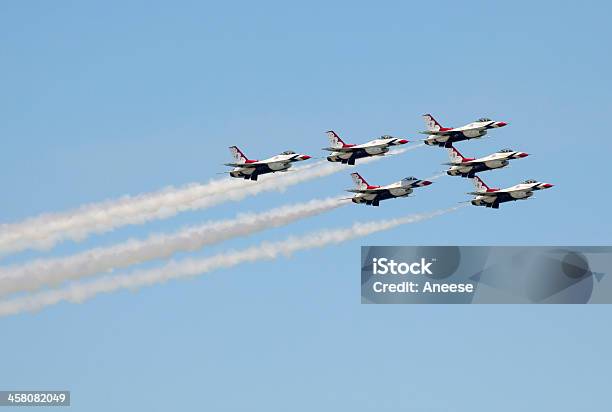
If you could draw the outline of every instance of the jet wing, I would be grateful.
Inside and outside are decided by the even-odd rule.
[[[479,196],[483,196],[498,197],[510,196],[513,193],[528,193],[534,191],[531,189],[521,189],[519,190],[501,190],[493,192],[468,192],[468,194]]]
[[[482,161],[472,160],[473,161],[459,162],[451,162],[443,163],[444,165],[455,166],[472,166],[484,163],[486,163]]]
[[[457,132],[454,130],[447,130],[445,131],[424,131],[420,132],[421,134],[432,135],[440,136],[451,135]]]
[[[374,144],[370,144],[368,143],[354,146],[353,149],[360,149],[364,150],[366,149],[384,147],[388,147],[390,143],[388,142],[381,142],[383,143]]]
[[[228,166],[244,168],[255,168],[268,166],[272,168],[275,166],[281,167],[281,168],[289,164],[291,162],[285,161],[281,161],[277,162],[264,162],[242,163],[227,163],[224,165]]]
[[[385,192],[389,190],[388,189],[382,188],[378,188],[374,189],[353,189],[345,190],[348,192],[362,194],[380,194]]]
[[[327,147],[329,148],[324,148],[321,150],[332,151],[330,152],[349,153],[361,150],[359,149],[361,148],[353,147],[339,147],[335,148]]]
[[[255,168],[258,166],[262,165],[262,163],[257,162],[255,163],[226,163],[223,165],[227,166],[245,168]]]
[[[495,197],[499,196],[503,194],[507,194],[509,192],[496,191],[494,192],[468,192],[467,194],[473,195],[476,196],[484,196]]]
[[[344,153],[349,153],[361,151],[372,148],[386,147],[390,145],[384,142],[377,144],[365,144],[352,146],[348,147],[328,148],[324,148],[321,150]]]

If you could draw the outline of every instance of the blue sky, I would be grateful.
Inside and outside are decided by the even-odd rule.
[[[13,222],[48,211],[63,211],[87,203],[210,179],[229,160],[228,145],[237,144],[251,157],[267,157],[288,148],[320,157],[327,142],[324,131],[333,128],[347,141],[362,142],[386,133],[415,140],[423,126],[420,114],[432,112],[444,126],[462,125],[483,115],[510,123],[490,138],[457,145],[464,156],[480,156],[508,146],[532,154],[505,169],[481,175],[491,186],[506,187],[531,177],[557,185],[532,200],[505,205],[498,212],[474,207],[323,250],[308,251],[287,259],[241,266],[188,280],[101,296],[82,304],[61,304],[36,313],[0,319],[3,331],[1,389],[71,389],[74,410],[216,410],[487,411],[542,410],[606,410],[612,336],[606,328],[611,311],[605,306],[360,306],[359,277],[360,245],[395,244],[601,245],[611,242],[607,164],[612,147],[606,128],[612,111],[610,100],[609,4],[605,2],[419,2],[310,2],[296,5],[278,2],[216,4],[204,2],[41,2],[8,2],[0,5],[0,107],[2,222]],[[35,256],[60,256],[209,220],[339,193],[351,185],[348,171],[288,189],[146,225],[127,227],[77,243],[67,242],[47,253],[26,252],[4,258],[4,263],[22,262]],[[469,198],[470,182],[445,176],[412,198],[385,202],[378,208],[350,206],[285,227],[211,247],[189,256],[203,256],[325,227],[343,227],[358,221],[383,218],[447,207]],[[406,176],[429,177],[448,159],[444,150],[428,147],[356,168],[372,184],[387,184]]]

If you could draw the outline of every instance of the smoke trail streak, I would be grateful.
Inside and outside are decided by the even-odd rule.
[[[215,270],[232,267],[244,263],[265,260],[273,260],[281,256],[290,256],[297,251],[319,248],[348,241],[374,233],[391,229],[398,226],[422,221],[454,211],[463,206],[456,206],[451,208],[386,220],[357,223],[348,228],[331,230],[325,230],[298,237],[291,237],[282,241],[265,243],[242,250],[224,253],[201,259],[191,259],[180,261],[173,261],[159,268],[135,271],[129,274],[102,277],[91,282],[74,284],[62,289],[43,292],[0,302],[0,316],[12,315],[27,311],[35,311],[65,301],[79,303],[92,298],[98,294],[111,292],[126,288],[131,289],[162,283],[173,279],[191,277]]]
[[[94,233],[104,233],[126,225],[142,224],[152,220],[168,218],[184,211],[202,209],[229,201],[235,201],[267,191],[281,191],[291,186],[310,180],[347,170],[347,166],[323,160],[306,165],[292,168],[290,172],[262,176],[260,182],[252,182],[239,179],[226,178],[213,180],[205,184],[191,184],[178,188],[170,187],[161,191],[85,205],[73,211],[44,214],[17,223],[0,225],[0,255],[17,252],[27,249],[47,250],[63,240],[79,241]],[[422,146],[422,144],[389,152],[388,155],[396,155]],[[359,160],[360,165],[384,158],[382,155]]]
[[[66,257],[34,260],[25,264],[0,267],[0,296],[22,291],[31,291],[47,286],[55,286],[65,281],[77,279],[148,261],[167,258],[179,252],[195,251],[207,245],[218,243],[236,237],[249,235],[270,228],[283,226],[300,219],[307,218],[350,203],[338,197],[323,199],[315,199],[305,203],[282,206],[265,212],[242,214],[233,219],[211,222],[189,228],[170,234],[156,234],[144,240],[132,239],[120,244],[92,249],[81,253]]]
[[[424,179],[422,180],[428,180],[430,181],[439,179],[439,178],[447,175],[445,171],[441,171],[431,176],[427,177]]]

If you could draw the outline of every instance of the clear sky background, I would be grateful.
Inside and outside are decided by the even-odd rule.
[[[609,2],[302,2],[114,2],[3,2],[0,8],[0,152],[1,222],[14,222],[49,211],[65,211],[83,204],[211,179],[230,160],[227,146],[235,144],[256,159],[290,149],[319,157],[327,143],[324,131],[332,128],[353,143],[388,134],[419,140],[423,113],[432,112],[444,126],[459,126],[483,116],[510,123],[486,139],[458,144],[464,156],[482,156],[506,147],[531,153],[506,169],[481,175],[490,185],[503,188],[533,177],[556,185],[531,200],[503,205],[499,211],[468,206],[450,214],[333,247],[299,253],[288,259],[252,264],[148,288],[103,295],[82,304],[63,303],[35,313],[0,319],[0,389],[70,389],[74,410],[349,411],[424,411],[609,410],[611,310],[608,306],[380,306],[360,304],[360,246],[388,244],[609,245],[611,236],[609,180],[611,92]],[[140,226],[128,227],[78,243],[67,242],[46,253],[26,252],[4,258],[3,263],[21,262],[36,256],[60,256],[157,232],[168,232],[208,220],[336,194],[352,185],[348,171],[273,193]],[[469,199],[470,181],[444,176],[412,198],[383,202],[379,208],[351,205],[296,224],[208,248],[188,256],[202,256],[323,228],[444,208]],[[372,184],[386,184],[411,175],[423,178],[441,170],[448,157],[444,149],[427,147],[356,168]]]

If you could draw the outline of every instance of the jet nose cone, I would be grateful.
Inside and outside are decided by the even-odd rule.
[[[505,122],[497,122],[497,127],[503,127],[507,125],[507,123]]]
[[[522,152],[518,154],[519,159],[520,158],[523,158],[529,156],[529,154],[524,152]]]
[[[311,156],[307,155],[302,155],[300,156],[301,160],[307,160],[311,158]]]
[[[399,142],[399,144],[405,144],[409,142],[410,141],[405,139],[401,139],[397,142]]]
[[[422,185],[425,186],[431,185],[433,182],[425,180],[425,181],[422,182]]]
[[[552,184],[546,183],[541,186],[546,189],[551,188],[555,185]]]

